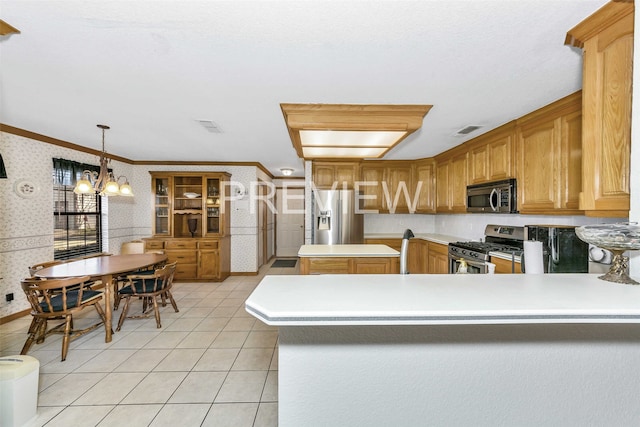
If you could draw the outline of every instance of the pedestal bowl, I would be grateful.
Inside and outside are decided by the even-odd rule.
[[[616,223],[614,224],[605,224],[582,226],[575,228],[576,234],[581,240],[612,252],[613,254],[612,264],[609,271],[605,275],[599,276],[600,279],[613,282],[638,285],[639,283],[627,275],[628,257],[623,256],[623,252],[640,249],[640,227],[635,223]]]

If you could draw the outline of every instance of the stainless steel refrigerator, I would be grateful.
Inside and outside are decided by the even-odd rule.
[[[313,192],[312,196],[313,216],[313,244],[353,244],[364,243],[364,235],[363,214],[356,213],[356,203],[362,204],[362,198],[356,198],[355,190],[318,190]]]

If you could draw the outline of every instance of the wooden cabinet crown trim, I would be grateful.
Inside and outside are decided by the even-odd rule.
[[[573,28],[567,34],[565,40],[565,45],[569,45],[580,48],[584,48],[584,42],[596,35],[614,23],[630,14],[634,13],[634,2],[632,0],[628,1],[611,1],[595,12]]]

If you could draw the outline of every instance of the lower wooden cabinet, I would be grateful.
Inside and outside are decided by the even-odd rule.
[[[313,274],[399,274],[399,261],[398,257],[300,257],[300,273],[304,275]]]
[[[421,239],[411,239],[409,242],[409,246],[407,258],[407,266],[409,273],[416,274],[423,274],[427,273],[427,264],[426,260],[427,250],[427,242]],[[402,239],[366,239],[365,244],[382,244],[390,247],[398,251],[401,251]]]
[[[409,246],[407,264],[408,270],[410,274],[448,274],[448,246],[416,238],[409,241]],[[402,242],[402,239],[365,239],[365,244],[383,244],[400,251]]]
[[[449,274],[448,246],[446,245],[440,244],[432,242],[428,242],[428,253],[427,257],[428,261],[428,270],[427,268],[429,274]]]
[[[217,239],[205,239],[201,238],[185,239],[175,239],[171,238],[161,239],[145,239],[145,250],[163,250],[168,258],[168,262],[177,262],[174,280],[199,280],[222,281],[230,275],[230,258],[229,237]]]
[[[521,268],[521,264],[518,262],[512,264],[512,261],[494,257],[492,257],[490,262],[496,265],[495,272],[497,274],[514,274],[512,273],[520,274],[522,273]]]

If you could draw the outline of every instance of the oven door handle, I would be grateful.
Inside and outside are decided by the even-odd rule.
[[[498,210],[498,206],[499,198],[498,190],[494,188],[491,192],[489,198],[490,207],[494,212]],[[494,202],[494,196],[495,198],[495,205]]]

